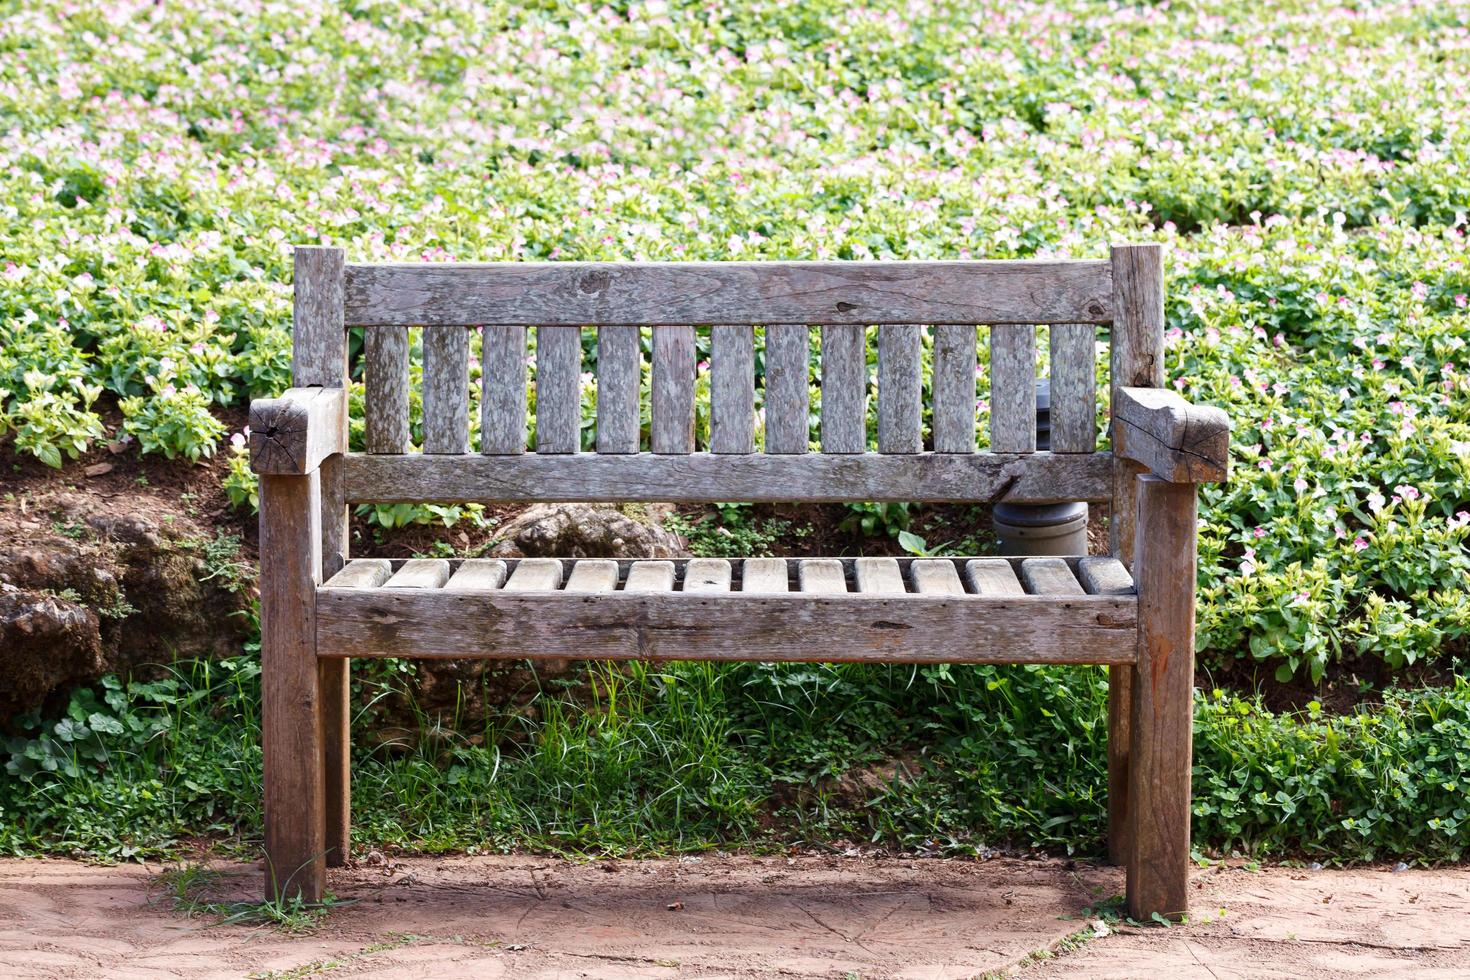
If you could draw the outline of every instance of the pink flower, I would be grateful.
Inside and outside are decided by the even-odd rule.
[[[1395,487],[1395,492],[1405,500],[1413,501],[1418,499],[1421,495],[1417,488],[1406,484],[1402,484]]]
[[[1264,538],[1268,532],[1262,527],[1258,526],[1253,529],[1252,534],[1256,539]]]
[[[1361,551],[1366,550],[1369,546],[1369,542],[1360,535],[1353,540],[1353,548],[1357,551]]]
[[[1294,489],[1299,493],[1303,493],[1307,491],[1309,484],[1304,478],[1298,477],[1293,484]]]

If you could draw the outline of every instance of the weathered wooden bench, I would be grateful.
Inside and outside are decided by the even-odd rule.
[[[1220,410],[1190,405],[1163,386],[1163,276],[1157,245],[1116,246],[1109,261],[654,263],[347,264],[336,247],[296,250],[293,389],[252,405],[250,442],[260,490],[265,825],[271,893],[320,897],[326,868],[349,855],[348,658],[380,656],[1106,664],[1110,669],[1109,856],[1125,866],[1132,915],[1179,914],[1187,908],[1197,484],[1227,475],[1228,421]],[[1111,505],[1111,556],[1076,559],[416,560],[348,560],[347,507],[360,502],[729,501],[1101,502]],[[365,453],[348,453],[348,326],[365,326]],[[1035,452],[1036,325],[1050,328],[1051,451]],[[581,452],[582,329],[597,329],[596,452]],[[1099,325],[1110,326],[1112,453],[1097,451],[1096,344]],[[695,445],[696,327],[711,324],[709,445]],[[977,325],[989,325],[990,429],[987,452],[976,451]],[[423,328],[423,449],[415,452],[410,435],[410,327]],[[478,329],[483,343],[479,452],[470,445],[469,342]],[[877,452],[869,451],[865,330],[878,325]],[[646,452],[640,422],[640,327],[652,328],[651,424]],[[811,325],[820,326],[820,451],[809,451]],[[527,326],[536,330],[534,452],[527,452]],[[931,442],[923,439],[923,332],[933,329]],[[764,338],[764,438],[758,447],[755,374],[756,339]]]

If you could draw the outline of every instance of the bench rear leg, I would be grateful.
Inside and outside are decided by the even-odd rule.
[[[1196,486],[1168,482],[1142,475],[1137,482],[1137,514],[1134,575],[1138,591],[1139,633],[1131,696],[1131,749],[1129,756],[1127,901],[1131,916],[1144,922],[1157,913],[1174,919],[1187,912],[1190,851],[1194,613],[1197,572]]]
[[[1113,665],[1109,669],[1108,705],[1108,861],[1115,866],[1127,866],[1129,851],[1128,819],[1129,758],[1131,747],[1131,689],[1134,671],[1131,665]]]
[[[320,578],[320,487],[317,473],[261,477],[260,520],[262,683],[262,730],[267,899],[299,897],[312,902],[321,899],[325,877],[324,805],[325,797],[320,679],[315,649],[315,588]]]
[[[328,867],[342,867],[350,855],[351,802],[350,797],[350,661],[346,659],[321,660],[319,671],[324,749],[326,862]],[[342,569],[348,554],[349,516],[345,503],[344,460],[341,455],[332,455],[321,466],[322,515],[321,520],[322,580],[326,581]]]

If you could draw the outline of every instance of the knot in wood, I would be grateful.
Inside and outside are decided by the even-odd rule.
[[[836,310],[843,313],[850,312],[857,309],[857,304],[839,301],[835,305]]]
[[[611,284],[612,278],[610,273],[599,271],[585,274],[579,279],[578,286],[581,292],[589,294],[596,294],[605,292]]]

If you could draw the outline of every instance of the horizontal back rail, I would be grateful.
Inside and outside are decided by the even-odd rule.
[[[470,503],[643,501],[676,502],[839,502],[844,501],[1017,503],[1102,502],[1110,499],[1113,464],[1112,454],[1004,454],[982,453],[739,455],[696,453],[683,455],[637,454],[524,454],[509,456],[378,455],[350,454],[345,459],[344,486],[349,503],[466,502]]]
[[[735,324],[854,324],[1105,323],[1112,319],[1113,291],[1111,264],[1104,261],[1014,261],[569,263],[565,262],[347,264],[344,275],[345,323],[351,326],[519,325],[531,326]]]

